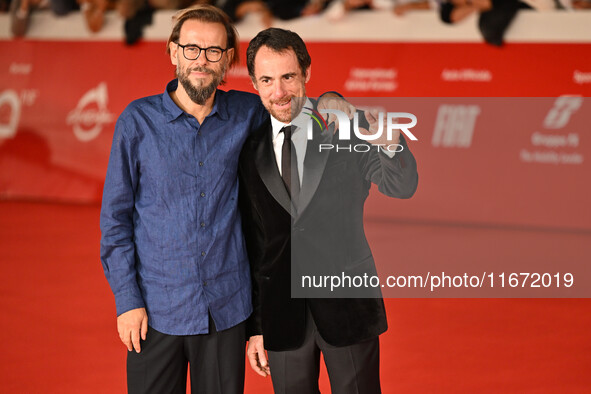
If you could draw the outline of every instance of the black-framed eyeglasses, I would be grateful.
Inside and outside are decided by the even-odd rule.
[[[202,51],[205,51],[205,55],[206,59],[210,62],[216,62],[220,61],[224,52],[228,50],[228,48],[224,49],[219,47],[214,46],[206,48],[202,48],[198,46],[193,44],[182,45],[179,43],[175,43],[183,49],[183,53],[184,57],[188,60],[194,60],[198,59]]]

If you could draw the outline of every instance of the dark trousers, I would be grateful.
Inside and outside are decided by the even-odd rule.
[[[306,335],[303,345],[298,349],[278,352],[268,351],[268,355],[272,381],[275,394],[316,394],[320,392],[318,384],[320,365],[320,353],[323,354],[333,394],[377,394],[381,393],[379,373],[379,337],[348,346],[338,347],[327,344],[320,336],[310,313],[307,313],[307,322]]]
[[[179,336],[163,334],[149,327],[145,341],[141,341],[141,351],[138,355],[135,351],[128,352],[127,363],[127,377],[128,393],[133,394],[137,393],[148,394],[186,393],[187,380],[187,365],[190,364],[191,394],[242,394],[244,389],[245,343],[245,332],[244,323],[223,331],[217,332],[210,316],[210,334]]]

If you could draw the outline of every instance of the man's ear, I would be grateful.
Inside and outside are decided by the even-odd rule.
[[[169,45],[170,56],[171,62],[174,66],[178,65],[178,59],[177,55],[178,51],[179,48],[177,44],[173,42],[170,42]]]
[[[227,53],[227,57],[228,65],[229,67],[231,65],[234,58],[234,53],[235,55],[234,48],[229,48],[231,49],[228,49],[226,53]]]
[[[310,66],[306,69],[305,78],[305,83],[306,83],[310,80],[311,74],[311,66]]]
[[[258,88],[257,83],[254,77],[252,77],[251,80],[253,86],[256,91],[258,92]]]

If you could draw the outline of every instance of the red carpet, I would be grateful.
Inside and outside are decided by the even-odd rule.
[[[125,351],[116,333],[113,297],[104,278],[99,258],[99,206],[78,206],[50,204],[2,202],[0,206],[0,306],[2,313],[0,352],[0,393],[125,393]],[[482,392],[589,393],[591,387],[591,299],[388,299],[387,305],[390,330],[381,337],[383,393],[433,393]],[[440,235],[449,228],[438,226],[405,224],[405,233],[420,234],[403,240],[400,259],[437,258],[447,252],[463,257],[469,262],[481,248],[477,238],[492,234],[485,229],[451,228],[452,234],[459,233],[466,239],[462,253],[446,249]],[[589,234],[543,232],[538,250],[540,260],[550,252],[546,237],[569,247],[575,258],[589,257]],[[247,369],[246,392],[250,394],[271,393],[270,380],[259,377]],[[376,255],[386,255],[391,246],[385,238],[372,234],[372,230],[367,232]],[[534,246],[536,234],[513,230],[511,238],[529,239]],[[322,387],[324,393],[330,392],[324,375]]]

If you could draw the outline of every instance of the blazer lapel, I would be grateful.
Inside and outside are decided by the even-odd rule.
[[[298,206],[298,217],[302,214],[312,199],[318,187],[323,174],[329,156],[330,150],[326,149],[320,151],[320,144],[331,144],[334,132],[334,123],[332,123],[327,130],[322,131],[315,127],[313,129],[313,139],[307,141],[306,155],[304,162],[304,168],[303,179]]]
[[[272,134],[270,120],[264,127],[261,137],[257,142],[255,149],[255,164],[261,178],[270,193],[283,208],[293,216],[295,216],[296,212],[278,169],[271,139]]]

